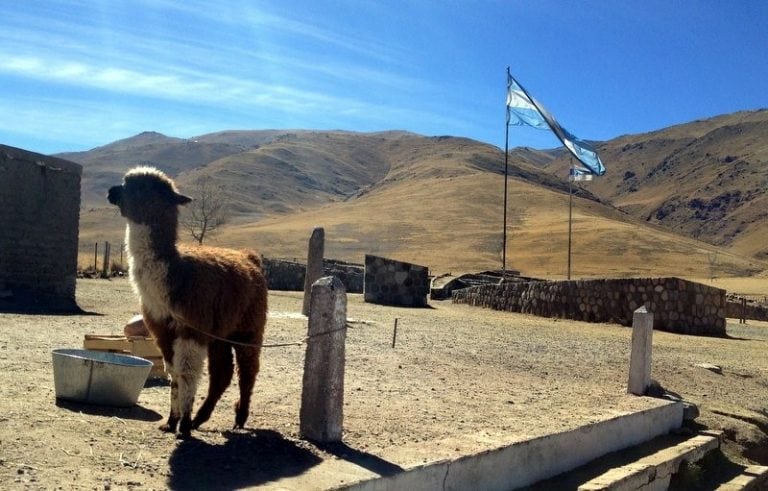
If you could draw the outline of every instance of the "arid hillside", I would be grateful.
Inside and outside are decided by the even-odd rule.
[[[768,258],[768,244],[765,240],[768,221],[768,110],[730,114],[638,135],[626,135],[599,145],[600,156],[607,164],[607,174],[587,186],[602,199],[642,220],[663,225],[679,233],[710,243],[727,247],[734,252],[763,259]],[[545,167],[562,175],[568,164],[565,155],[543,163]]]
[[[504,154],[499,148],[465,138],[447,136],[427,137],[405,132],[360,133],[339,131],[224,131],[185,140],[148,132],[85,152],[58,155],[83,164],[83,209],[81,213],[81,245],[84,258],[93,257],[93,242],[120,243],[125,222],[102,198],[109,186],[119,183],[122,173],[136,165],[153,165],[174,176],[182,190],[193,190],[195,182],[205,178],[222,188],[230,201],[231,220],[214,239],[216,244],[255,247],[268,256],[302,258],[313,226],[326,226],[327,256],[359,263],[368,252],[428,265],[435,273],[501,268]],[[604,176],[574,188],[572,232],[572,272],[574,277],[669,275],[701,277],[746,276],[768,269],[760,235],[767,230],[764,184],[768,178],[768,157],[764,135],[768,134],[768,110],[713,118],[642,135],[621,137],[598,145],[608,171]],[[522,148],[510,151],[509,168],[507,267],[531,276],[564,277],[567,271],[569,196],[565,173],[568,163],[563,150],[541,151]]]

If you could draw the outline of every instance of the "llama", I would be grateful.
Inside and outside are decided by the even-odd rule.
[[[240,397],[235,406],[235,428],[243,428],[248,417],[251,394],[259,368],[259,360],[267,313],[267,286],[259,256],[254,251],[239,251],[199,246],[187,247],[177,244],[178,206],[191,202],[190,198],[179,193],[173,181],[159,170],[148,167],[138,167],[126,173],[122,185],[109,188],[108,202],[119,207],[121,215],[127,219],[126,238],[131,283],[140,301],[143,318],[163,355],[165,366],[171,377],[170,415],[160,429],[169,432],[188,436],[209,418],[222,394],[230,384],[233,374],[233,350],[238,369]],[[198,384],[202,373],[207,348],[209,386],[208,395],[192,420],[191,415]]]

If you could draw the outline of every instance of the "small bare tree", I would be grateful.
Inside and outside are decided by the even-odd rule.
[[[228,222],[229,216],[227,196],[223,189],[214,183],[211,178],[202,178],[195,182],[190,193],[194,200],[185,207],[181,219],[181,226],[187,230],[198,243],[202,245],[205,239],[211,237],[220,227]]]

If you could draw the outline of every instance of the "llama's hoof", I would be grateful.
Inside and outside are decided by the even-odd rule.
[[[234,425],[234,428],[241,428],[241,429],[245,427],[246,419],[248,418],[236,418]]]
[[[182,417],[179,426],[179,432],[181,436],[186,437],[190,437],[192,428],[192,423],[190,418],[187,414],[187,416]]]
[[[247,406],[241,406],[240,401],[235,402],[235,423],[234,428],[243,428],[248,418],[249,414]]]
[[[195,417],[192,421],[191,426],[192,429],[195,430],[197,429],[209,419],[210,413],[206,414],[204,414],[202,410],[197,413]]]
[[[190,430],[185,432],[180,431],[176,434],[176,438],[179,440],[188,440],[193,438]]]
[[[170,424],[166,423],[162,425],[161,425],[158,427],[161,431],[169,433],[175,433],[175,427],[172,427]]]
[[[171,433],[175,433],[178,423],[178,418],[172,416],[168,418],[167,422],[159,427],[160,431]]]

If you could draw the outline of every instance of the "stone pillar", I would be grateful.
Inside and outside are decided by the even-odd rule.
[[[310,311],[310,304],[311,288],[316,281],[323,276],[324,242],[324,229],[321,227],[315,227],[309,240],[307,262],[304,286],[304,293],[302,311],[302,315],[309,315]]]
[[[347,301],[345,287],[337,277],[323,277],[312,285],[307,347],[305,357],[300,415],[300,438],[322,442],[339,442],[342,438],[346,326],[346,309]]]
[[[633,312],[633,326],[631,352],[628,387],[627,391],[632,394],[639,395],[644,395],[651,381],[652,345],[653,319],[653,313],[647,311],[644,305]]]

